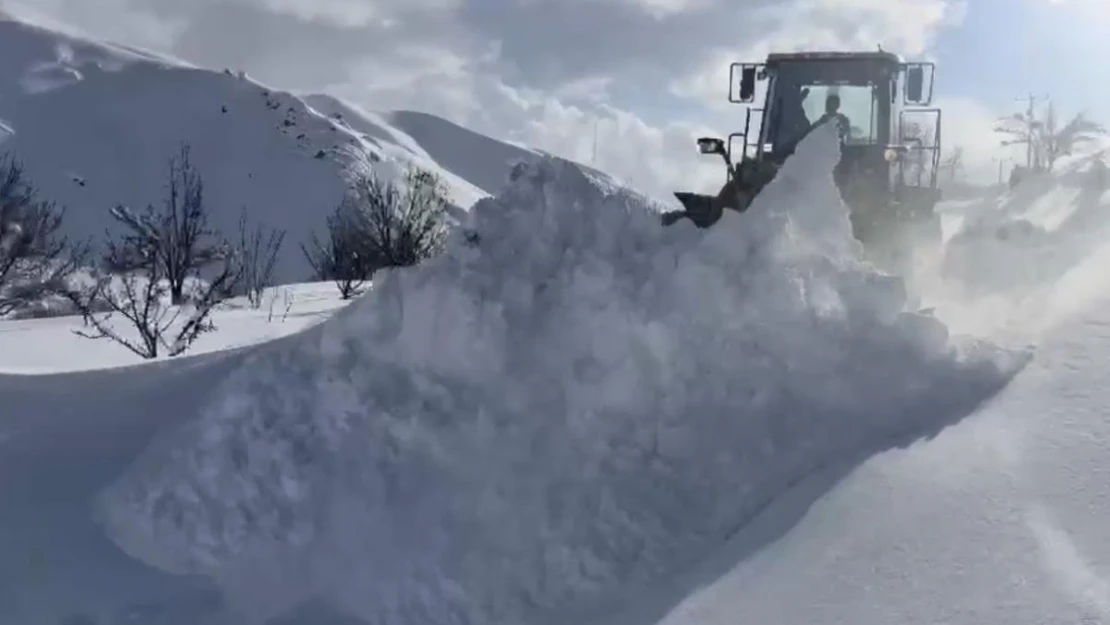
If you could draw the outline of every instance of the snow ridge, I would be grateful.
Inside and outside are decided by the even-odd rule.
[[[830,175],[838,148],[832,127],[812,133],[746,214],[727,214],[715,228],[703,232],[686,223],[663,229],[648,200],[556,157],[518,165],[502,195],[477,202],[465,227],[455,231],[447,254],[417,267],[390,271],[371,294],[293,340],[261,350],[216,390],[197,421],[160,441],[99,499],[103,522],[113,540],[131,555],[168,571],[206,574],[218,582],[247,623],[261,623],[315,597],[374,624],[518,623],[582,608],[615,592],[651,582],[700,559],[790,485],[830,463],[850,461],[936,432],[969,412],[1023,366],[1024,356],[950,338],[939,321],[906,310],[903,284],[863,264]]]

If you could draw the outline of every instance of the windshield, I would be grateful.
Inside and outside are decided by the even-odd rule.
[[[888,121],[884,115],[884,99],[889,99],[889,68],[858,62],[798,62],[782,64],[776,67],[769,88],[767,127],[760,131],[764,150],[781,154],[788,153],[799,140],[807,134],[812,126],[828,114],[837,118],[844,142],[849,145],[873,145],[887,140],[883,127]]]
[[[874,95],[874,89],[870,86],[812,84],[804,87],[803,92],[808,88],[808,94],[802,103],[806,116],[811,124],[820,120],[825,113],[831,96],[839,97],[839,106],[834,111],[847,118],[849,131],[845,142],[850,145],[874,144],[877,140]]]

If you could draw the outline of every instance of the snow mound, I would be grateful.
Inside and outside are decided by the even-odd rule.
[[[1051,284],[1076,267],[1104,244],[1110,231],[1110,199],[1104,179],[1099,178],[1100,155],[1073,157],[1061,163],[1054,172],[1031,177],[1000,198],[986,200],[974,209],[948,243],[941,269],[945,277],[963,284],[969,294],[981,295],[1042,287]]]
[[[961,418],[1018,370],[1025,359],[978,343],[956,343],[937,320],[905,310],[902,284],[863,265],[830,174],[838,155],[833,128],[812,133],[745,215],[728,214],[709,231],[684,224],[665,229],[645,198],[551,156],[516,167],[502,195],[478,202],[444,255],[420,266],[390,271],[370,294],[294,340],[260,350],[221,385],[194,422],[158,441],[98,501],[102,521],[115,542],[132,556],[170,572],[206,574],[218,582],[248,623],[258,623],[316,597],[372,623],[523,623],[568,613],[672,573],[701,559],[792,484],[832,463],[850,462],[933,433]]]

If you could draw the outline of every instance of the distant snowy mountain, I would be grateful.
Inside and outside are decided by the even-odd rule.
[[[451,171],[492,194],[499,192],[502,187],[507,164],[552,154],[543,150],[506,143],[466,128],[434,115],[416,111],[402,110],[391,112],[386,118],[391,125],[402,130],[417,141],[422,148],[437,162],[445,164]],[[581,163],[575,163],[579,168],[592,174],[608,178],[607,174]]]
[[[514,159],[533,157],[538,153],[496,141],[428,115],[404,112],[383,117],[326,95],[298,96],[269,88],[237,72],[202,69],[174,59],[58,32],[0,14],[0,153],[13,152],[23,163],[44,197],[68,207],[67,232],[79,238],[100,237],[109,224],[108,209],[118,203],[137,207],[161,201],[169,158],[183,141],[191,145],[193,161],[203,176],[214,225],[231,235],[243,207],[254,221],[289,232],[276,272],[282,282],[305,278],[309,270],[297,245],[323,224],[323,217],[342,196],[345,174],[369,168],[389,176],[409,162],[438,171],[450,185],[453,201],[461,210],[499,189]]]
[[[384,153],[404,158],[417,157],[435,162],[449,174],[457,177],[491,195],[498,193],[506,183],[506,174],[515,163],[522,161],[532,161],[552,154],[540,149],[508,143],[477,132],[435,115],[411,110],[399,110],[382,113],[374,113],[328,94],[308,94],[299,97],[314,109],[334,119],[338,119]],[[581,163],[575,164],[583,170],[604,178],[610,178],[607,174]]]

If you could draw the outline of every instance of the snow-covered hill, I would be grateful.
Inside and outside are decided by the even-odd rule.
[[[512,165],[504,155],[531,157],[537,153],[497,142],[439,120],[434,133],[424,133],[419,141],[376,115],[322,95],[302,98],[264,86],[232,70],[213,71],[139,51],[56,32],[0,15],[0,151],[11,151],[22,161],[44,197],[68,207],[67,231],[78,238],[99,237],[110,223],[107,210],[118,203],[135,206],[162,201],[168,162],[182,141],[191,144],[193,162],[202,174],[215,225],[232,237],[241,209],[245,208],[253,221],[288,231],[287,242],[275,272],[282,281],[306,279],[308,269],[298,245],[319,228],[343,192],[346,172],[372,169],[391,176],[408,162],[439,172],[449,183],[453,202],[462,210],[499,188]],[[452,146],[455,139],[469,143]]]
[[[507,173],[516,162],[532,160],[540,156],[541,152],[505,143],[475,132],[433,115],[409,111],[396,111],[385,113],[374,113],[351,103],[326,94],[309,94],[302,97],[310,106],[332,118],[341,120],[364,139],[387,154],[404,157],[412,154],[437,163],[442,163],[451,173],[490,194],[495,194],[505,185]]]

